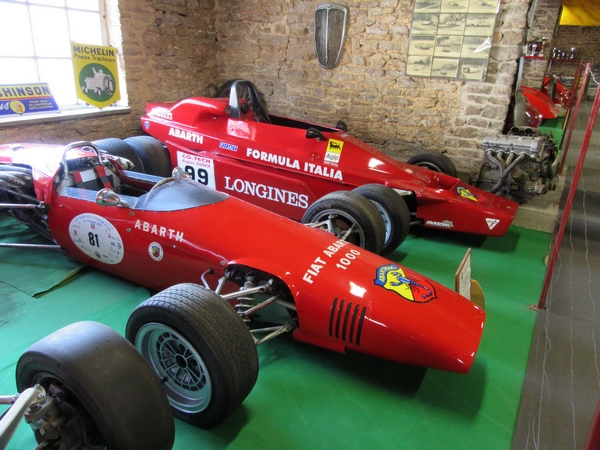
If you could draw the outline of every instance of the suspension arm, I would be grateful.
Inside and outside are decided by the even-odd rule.
[[[2,450],[6,448],[9,442],[12,437],[25,413],[30,406],[36,403],[42,402],[46,398],[46,393],[43,387],[37,385],[33,387],[26,389],[23,393],[7,397],[0,397],[0,404],[13,404],[0,421],[0,449]]]

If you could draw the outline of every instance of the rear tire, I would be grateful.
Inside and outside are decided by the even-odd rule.
[[[302,223],[321,224],[318,228],[329,232],[341,238],[350,228],[354,228],[346,240],[373,253],[381,254],[385,238],[385,226],[382,218],[375,205],[361,195],[350,191],[335,191],[324,196],[311,205],[306,211],[302,219]]]
[[[105,446],[112,449],[126,450],[133,449],[172,449],[175,433],[174,422],[167,398],[156,375],[143,358],[125,338],[110,328],[97,322],[78,322],[65,327],[42,339],[28,348],[18,360],[16,371],[16,382],[19,393],[39,383],[46,391],[47,397],[58,398],[56,402],[60,411],[69,418],[61,426],[61,437],[66,448],[70,448],[84,434],[95,448]],[[44,438],[35,433],[39,444]]]
[[[134,151],[142,162],[145,170],[145,173],[162,177],[170,177],[172,172],[169,152],[160,141],[150,136],[137,136],[128,138],[123,141],[128,144]]]
[[[109,154],[127,159],[133,163],[134,167],[130,171],[141,173],[147,173],[145,168],[141,160],[136,153],[124,140],[117,138],[106,138],[100,140],[92,141],[92,143]]]
[[[413,165],[426,168],[449,175],[456,178],[457,176],[457,171],[455,166],[451,159],[442,153],[434,152],[426,152],[417,155],[409,159],[407,163]]]
[[[377,208],[383,220],[385,228],[385,240],[381,254],[386,255],[394,251],[406,238],[409,231],[411,218],[409,209],[405,201],[397,192],[390,188],[380,184],[367,184],[354,189],[353,191],[365,197],[373,203]]]
[[[163,385],[175,416],[187,422],[207,428],[217,425],[227,418],[242,402],[254,387],[258,374],[258,356],[253,337],[246,325],[230,305],[215,293],[195,284],[180,284],[171,287],[148,299],[134,309],[127,323],[126,336],[136,347],[163,381]]]

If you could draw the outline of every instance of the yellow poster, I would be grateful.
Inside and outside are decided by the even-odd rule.
[[[87,103],[96,107],[101,108],[111,105],[120,99],[120,94],[118,77],[117,56],[117,51],[114,47],[82,44],[72,42],[72,57],[77,98]]]

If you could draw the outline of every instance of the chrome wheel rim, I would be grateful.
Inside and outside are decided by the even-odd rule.
[[[141,327],[136,337],[135,346],[150,364],[161,380],[171,406],[178,410],[188,413],[197,413],[207,408],[212,398],[212,384],[210,375],[201,356],[191,344],[179,333],[166,325],[159,323],[149,323]]]
[[[321,212],[315,216],[314,221],[318,228],[322,229],[340,238],[349,230],[351,230],[348,241],[360,247],[364,248],[366,239],[362,228],[358,222],[349,214],[343,211],[335,209],[329,209]]]

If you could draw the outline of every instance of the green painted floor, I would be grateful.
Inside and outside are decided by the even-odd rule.
[[[462,375],[395,364],[358,354],[342,355],[293,341],[290,336],[284,336],[259,346],[260,372],[256,386],[244,403],[226,422],[211,430],[202,430],[176,420],[176,449],[366,449],[510,449],[536,314],[529,306],[538,301],[545,268],[543,261],[550,242],[550,234],[512,227],[504,238],[486,238],[423,230],[413,233],[390,258],[450,287],[454,287],[454,274],[468,248],[472,248],[472,278],[479,282],[485,294],[487,321],[480,349],[470,374]],[[15,393],[14,369],[19,355],[31,343],[65,325],[80,320],[95,320],[106,324],[123,334],[128,315],[135,306],[150,295],[148,290],[98,271],[83,268],[58,252],[46,250],[0,250],[0,396]],[[0,240],[22,242],[34,238],[33,233],[0,214]],[[33,435],[26,425],[21,425],[8,449],[35,448]]]

